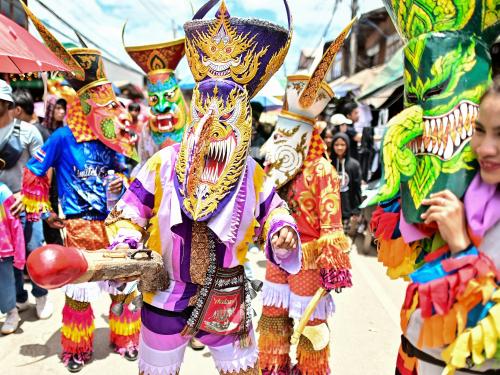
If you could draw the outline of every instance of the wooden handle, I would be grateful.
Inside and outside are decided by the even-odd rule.
[[[295,330],[291,338],[291,344],[294,345],[298,343],[299,339],[303,332],[312,314],[316,308],[321,299],[328,293],[324,288],[319,288],[311,300],[306,309],[302,317],[299,322],[298,326]]]

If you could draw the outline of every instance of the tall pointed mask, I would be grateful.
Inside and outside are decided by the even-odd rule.
[[[183,209],[187,216],[198,221],[206,220],[218,212],[231,197],[245,169],[251,135],[251,110],[249,101],[266,83],[282,64],[289,47],[291,31],[274,24],[258,19],[246,19],[231,17],[223,1],[214,19],[205,21],[201,19],[211,7],[203,6],[191,21],[185,24],[186,40],[186,54],[189,65],[196,82],[191,103],[191,112],[192,120],[185,131],[176,165],[176,182]],[[284,1],[287,12],[290,27],[291,19],[286,1]],[[206,5],[213,5],[218,2],[211,1]]]
[[[267,174],[278,188],[284,185],[295,177],[301,170],[305,160],[308,155],[316,117],[322,112],[334,95],[331,89],[324,79],[337,53],[341,48],[353,24],[353,19],[329,47],[311,76],[303,75],[297,75],[289,76],[286,89],[285,101],[273,133],[271,137],[271,143],[266,159],[268,166]]]
[[[104,69],[102,57],[100,51],[88,48],[73,48],[67,49],[55,38],[29,9],[21,2],[28,16],[32,21],[46,44],[72,71],[66,74],[65,78],[77,93],[80,99],[81,107],[86,118],[86,124],[94,135],[108,147],[133,159],[138,159],[134,145],[135,139],[129,131],[131,120],[129,113],[118,101],[113,90],[111,82],[107,79]],[[88,129],[77,129],[82,133],[88,133]],[[80,134],[74,134],[77,139]]]
[[[188,120],[188,112],[186,104],[177,79],[174,74],[175,69],[184,55],[184,38],[164,43],[149,45],[124,47],[129,55],[140,67],[147,75],[147,89],[149,98],[150,114],[149,126],[153,140],[159,146],[163,144],[167,139],[174,143],[179,143],[182,139],[184,128]],[[125,30],[124,25],[122,36]]]

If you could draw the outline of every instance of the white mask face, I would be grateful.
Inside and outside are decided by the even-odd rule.
[[[326,83],[322,83],[312,104],[306,108],[302,106],[299,102],[300,97],[304,90],[310,78],[309,76],[290,76],[288,80],[284,105],[271,138],[272,143],[266,156],[266,162],[268,166],[268,175],[278,188],[282,186],[292,179],[298,173],[299,173],[308,154],[316,117],[321,113],[333,96],[333,92]]]

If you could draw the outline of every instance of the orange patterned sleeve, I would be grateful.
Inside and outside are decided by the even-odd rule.
[[[321,268],[337,270],[350,269],[351,267],[347,251],[349,250],[350,244],[344,233],[342,223],[342,217],[339,184],[336,171],[333,167],[327,160],[322,158],[315,166],[314,177],[316,180],[314,185],[318,188],[316,196],[319,215],[320,227],[320,236],[317,241],[317,245],[320,251],[319,257],[316,261],[317,266]]]

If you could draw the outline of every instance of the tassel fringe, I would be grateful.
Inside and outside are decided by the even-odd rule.
[[[392,279],[397,279],[401,277],[407,279],[409,274],[410,274],[416,270],[416,261],[421,251],[421,247],[418,241],[412,244],[411,246],[405,243],[402,237],[392,240],[378,239],[377,243],[378,251],[378,259],[383,265],[387,267],[387,275]]]
[[[122,349],[137,348],[139,340],[139,333],[141,324],[140,317],[140,308],[133,312],[129,310],[129,304],[124,305],[123,312],[120,317],[116,315],[110,310],[117,303],[112,303],[110,309],[109,319],[110,335],[110,341],[119,352]]]
[[[442,352],[442,358],[448,364],[441,375],[450,375],[454,374],[456,369],[468,367],[468,363],[470,358],[475,365],[482,365],[486,360],[494,358],[498,350],[498,340],[500,337],[500,304],[498,303],[490,309],[487,317],[479,321],[475,327],[468,328],[457,337],[455,341]],[[500,298],[500,294],[498,290],[495,294],[496,303]]]
[[[289,355],[290,347],[290,340],[293,328],[293,320],[287,316],[273,317],[267,316],[263,314],[260,319],[258,324],[257,331],[260,332],[258,343],[259,351],[259,359],[261,367],[270,371],[290,366],[290,359]]]
[[[290,286],[287,284],[281,284],[272,282],[265,280],[262,291],[263,305],[266,306],[272,306],[285,309],[288,309],[289,305],[290,295]]]
[[[342,269],[350,269],[351,266],[348,254],[351,244],[345,235],[343,231],[336,231],[336,232],[326,235],[321,236],[318,240],[311,241],[304,245],[303,250],[305,266],[312,266],[313,258],[315,255],[315,268],[324,268],[337,270]]]
[[[318,351],[315,351],[310,341],[305,336],[301,336],[297,348],[297,361],[298,359],[297,367],[302,375],[325,375],[330,374],[329,363],[328,363],[330,352],[329,345],[323,349]]]
[[[42,213],[51,211],[52,210],[49,198],[49,191],[50,187],[48,177],[46,176],[41,177],[36,175],[27,168],[24,168],[22,187],[23,202],[25,206],[27,221],[39,221]]]
[[[89,356],[93,351],[93,339],[95,327],[93,322],[94,318],[93,312],[90,305],[85,309],[81,311],[77,311],[66,304],[63,309],[62,315],[63,317],[63,324],[61,330],[61,341],[63,353],[74,355],[81,355],[85,357]]]

